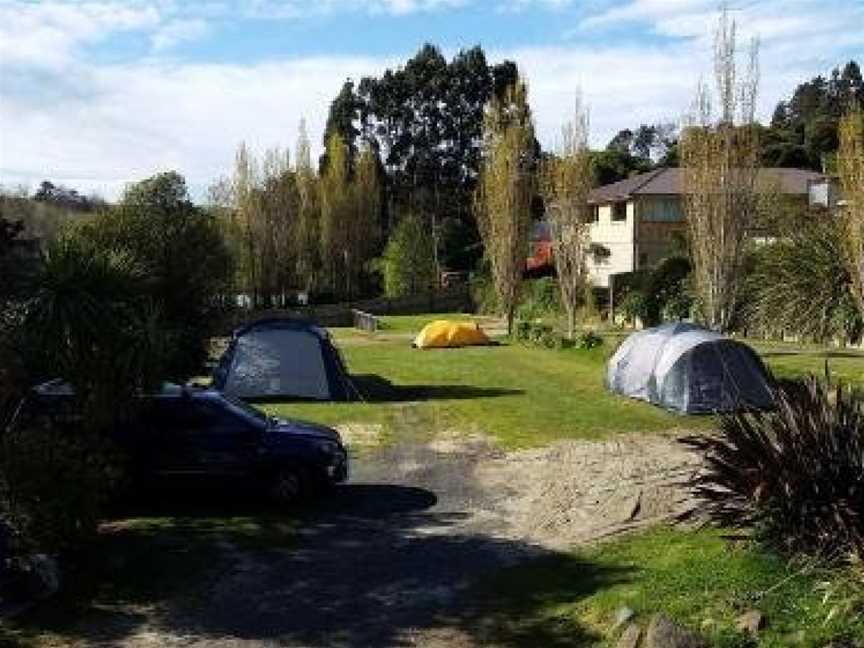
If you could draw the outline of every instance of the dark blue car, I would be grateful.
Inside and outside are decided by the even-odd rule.
[[[347,450],[336,431],[325,426],[294,420],[282,420],[269,417],[257,408],[213,390],[197,389],[168,384],[157,394],[143,396],[135,412],[116,434],[116,441],[130,453],[134,477],[146,483],[169,484],[244,483],[264,490],[278,502],[292,502],[302,495],[346,480],[348,475]],[[22,420],[32,416],[48,416],[61,425],[74,419],[74,394],[63,381],[51,381],[33,389],[21,413]]]

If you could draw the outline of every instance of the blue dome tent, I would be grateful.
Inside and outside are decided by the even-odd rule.
[[[670,410],[692,414],[730,412],[742,409],[771,409],[774,405],[771,379],[758,355],[747,345],[703,328],[688,323],[672,323],[634,333],[623,342],[609,360],[606,381],[610,390],[632,398],[643,400]]]
[[[235,331],[231,341],[214,372],[213,387],[227,394],[248,400],[278,398],[331,401],[351,401],[356,394],[340,355],[326,330],[304,321],[289,319],[265,319],[254,322]]]

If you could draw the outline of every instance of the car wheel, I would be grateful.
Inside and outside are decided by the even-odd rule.
[[[304,481],[301,472],[297,469],[283,469],[276,473],[270,486],[270,496],[277,503],[285,505],[296,503],[300,498],[304,490]]]

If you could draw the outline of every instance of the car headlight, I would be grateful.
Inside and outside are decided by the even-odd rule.
[[[340,454],[340,449],[338,444],[334,442],[330,441],[321,441],[318,445],[320,451],[329,457],[334,457]]]

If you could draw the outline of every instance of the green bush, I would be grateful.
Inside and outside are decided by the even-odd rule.
[[[603,338],[594,332],[592,331],[577,333],[573,341],[573,346],[579,349],[588,350],[596,348],[603,345]]]
[[[75,433],[43,422],[5,433],[0,444],[0,506],[4,518],[22,540],[25,549],[54,553],[77,548],[94,536],[108,500],[121,480],[123,462],[120,453],[109,443],[98,436]]]
[[[486,272],[480,272],[472,278],[470,285],[471,298],[477,313],[487,315],[495,315],[499,314],[498,301],[491,278]]]
[[[394,298],[421,293],[429,292],[436,284],[435,243],[430,230],[419,217],[413,214],[408,214],[398,224],[390,236],[382,256],[376,264],[382,275],[386,297]]]
[[[852,281],[846,262],[842,230],[833,219],[812,218],[796,221],[796,228],[782,232],[782,237],[753,251],[748,259],[751,266],[744,288],[743,310],[746,323],[759,332],[771,336],[790,333],[820,342],[836,338],[853,342],[860,339],[864,325],[853,296]]]
[[[514,329],[514,336],[517,341],[528,346],[535,346],[550,349],[559,349],[574,348],[586,350],[595,348],[603,344],[603,339],[592,331],[578,333],[572,340],[562,336],[553,327],[538,320],[524,320],[517,320]]]
[[[616,310],[623,315],[629,321],[635,321],[637,318],[644,321],[647,316],[647,308],[646,297],[642,291],[634,289],[630,289],[621,297]]]
[[[556,280],[550,276],[524,282],[522,288],[522,297],[517,316],[521,319],[536,319],[550,316],[555,317],[559,316],[562,310],[560,299],[560,291]]]
[[[778,390],[776,412],[743,412],[721,417],[718,435],[689,437],[683,442],[705,454],[706,467],[692,482],[693,494],[699,503],[690,514],[704,514],[722,526],[755,528],[764,538],[788,550],[813,553],[822,557],[839,558],[855,555],[864,560],[864,420],[864,392],[835,387],[811,377],[802,383],[789,383]]]

